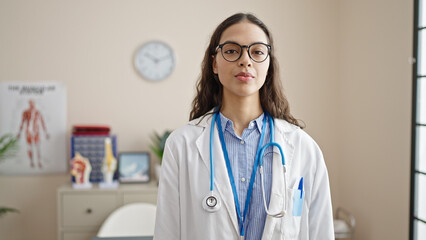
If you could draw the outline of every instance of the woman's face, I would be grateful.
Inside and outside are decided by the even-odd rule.
[[[247,48],[243,48],[242,55],[236,62],[230,62],[225,60],[221,53],[221,49],[218,49],[213,61],[213,70],[215,74],[218,74],[220,82],[223,86],[223,95],[225,99],[229,97],[259,97],[259,90],[263,85],[265,81],[270,63],[270,59],[269,57],[264,61],[260,63],[253,61],[248,54]],[[246,21],[245,21],[229,26],[222,34],[220,40],[220,44],[227,42],[235,42],[241,45],[249,45],[253,43],[260,42],[267,44],[269,43],[266,35],[261,28],[254,24]]]

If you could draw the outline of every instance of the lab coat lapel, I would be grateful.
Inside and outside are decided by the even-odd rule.
[[[274,147],[273,165],[272,176],[272,184],[270,201],[269,206],[269,212],[276,213],[282,211],[285,203],[287,206],[287,201],[284,201],[285,193],[286,190],[284,184],[284,176],[281,157],[279,149],[276,147]],[[275,120],[275,130],[274,128],[275,137],[274,141],[280,145],[284,153],[286,170],[286,176],[285,174],[287,185],[289,182],[289,173],[291,170],[291,165],[293,158],[294,148],[293,144],[290,143],[285,135],[285,132],[290,130],[290,124],[284,121],[280,120]],[[261,239],[271,239],[274,231],[275,225],[280,222],[281,218],[276,218],[269,216],[267,216],[264,229],[263,238]],[[287,213],[289,210],[287,208]]]
[[[222,206],[226,209],[232,222],[236,232],[239,236],[239,230],[238,223],[236,215],[236,210],[234,202],[233,194],[228,175],[225,162],[224,157],[220,143],[217,127],[215,127],[214,133],[213,144],[214,178],[214,190],[219,196],[222,202]],[[210,173],[210,130],[212,118],[212,115],[205,117],[198,125],[204,127],[203,131],[197,140],[196,143],[199,153],[209,173]]]

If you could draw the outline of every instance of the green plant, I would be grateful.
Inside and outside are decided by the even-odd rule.
[[[15,155],[18,149],[18,139],[16,138],[11,134],[6,134],[1,137],[0,138],[0,161],[13,156]]]
[[[18,147],[18,139],[16,138],[11,134],[7,134],[0,137],[0,161],[4,160],[4,159],[12,157],[17,153]],[[13,212],[18,213],[20,212],[16,209],[11,208],[7,207],[1,207],[0,205],[0,217],[1,217],[8,213]]]
[[[5,207],[0,207],[0,217],[1,217],[7,214],[8,213],[12,212],[19,213],[19,210],[11,208]]]
[[[161,164],[162,159],[165,145],[167,139],[171,132],[170,130],[167,130],[161,135],[156,132],[151,136],[152,143],[150,146],[151,149],[156,155],[159,159]]]

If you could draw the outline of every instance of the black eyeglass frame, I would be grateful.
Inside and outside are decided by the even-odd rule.
[[[261,42],[256,42],[249,45],[240,45],[239,43],[231,41],[228,41],[218,45],[215,50],[215,53],[217,53],[218,49],[221,49],[221,53],[223,58],[227,61],[229,62],[233,62],[238,61],[241,57],[243,52],[243,48],[247,48],[247,52],[251,60],[252,60],[257,63],[261,63],[265,61],[270,55],[271,49],[272,48],[271,45]],[[239,56],[236,60],[232,61],[229,61],[223,54],[223,46],[227,44],[233,44],[238,45],[241,49]],[[250,47],[257,44],[261,44],[266,46],[268,50],[267,55],[264,60],[260,61],[256,61],[255,58],[254,60],[250,53]]]

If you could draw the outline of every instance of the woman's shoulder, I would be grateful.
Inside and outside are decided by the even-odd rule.
[[[200,135],[211,122],[211,115],[205,115],[201,117],[190,121],[184,125],[178,128],[173,131],[172,132],[169,137],[170,141],[187,141],[189,140],[198,138]]]
[[[298,126],[288,122],[286,120],[280,119],[275,119],[275,124],[277,128],[282,134],[284,136],[289,140],[300,143],[303,145],[308,146],[319,148],[319,147],[315,140],[305,131]]]
[[[276,126],[281,132],[285,133],[290,132],[294,132],[302,129],[300,127],[289,122],[283,119],[276,118],[275,117],[274,122]]]

